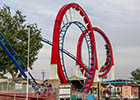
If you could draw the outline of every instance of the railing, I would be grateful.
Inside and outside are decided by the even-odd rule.
[[[25,100],[27,94],[26,93],[26,84],[22,83],[23,82],[19,83],[11,82],[7,81],[7,82],[0,83],[0,100]],[[27,100],[57,100],[58,94],[58,89],[49,87],[43,87],[43,85],[40,89],[40,93],[36,93],[34,89],[33,89],[31,85],[29,85],[29,90],[28,97],[29,99]]]

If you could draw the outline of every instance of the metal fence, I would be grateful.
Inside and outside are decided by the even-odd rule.
[[[8,80],[7,82],[0,83],[0,100],[25,100],[27,93],[26,95],[26,90],[27,86],[26,85],[22,80],[15,81],[11,80],[13,81],[9,80],[11,81]],[[29,99],[28,100],[32,99],[33,100],[57,100],[58,93],[58,89],[49,87],[46,87],[40,86],[40,92],[39,94],[35,92],[35,90],[31,87],[33,86],[29,85],[28,89],[29,93],[28,91],[28,97]]]
[[[26,93],[26,86],[25,82],[22,82],[24,81],[19,79],[17,80],[9,80],[6,82],[0,83],[0,100],[25,100],[27,94]],[[29,91],[28,94],[29,99],[28,100],[32,99],[35,100],[58,100],[59,93],[59,89],[57,88],[46,87],[40,86],[40,94],[37,94],[34,89],[33,89],[31,85],[29,85],[28,90]],[[86,94],[80,92],[80,90],[72,90],[72,99],[70,100],[88,100],[88,94],[84,93]]]
[[[5,93],[26,93],[26,85],[23,84],[19,84],[11,82],[3,82],[5,83],[1,83],[0,86],[0,92]],[[34,89],[30,86],[29,86],[28,90],[29,88],[30,93],[35,93]]]

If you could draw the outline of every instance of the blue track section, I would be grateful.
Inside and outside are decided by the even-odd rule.
[[[60,53],[62,54],[60,54],[61,56],[61,60],[63,69],[65,76],[67,79],[68,81],[68,77],[65,67],[66,69],[65,65],[64,61],[65,63],[64,58],[63,51],[64,47],[63,46],[65,37],[67,32],[69,28],[72,24],[76,25],[81,31],[81,33],[85,32],[86,30],[86,35],[85,33],[84,38],[86,42],[88,49],[89,63],[88,65],[84,64],[83,61],[81,61],[82,65],[83,63],[85,67],[86,66],[89,70],[90,66],[91,56],[92,51],[91,53],[91,47],[93,47],[89,44],[91,44],[91,41],[89,33],[84,25],[78,21],[75,21],[67,23],[63,26],[62,27],[60,31],[59,44],[59,48],[61,48],[62,49]]]
[[[0,33],[1,38],[2,36],[2,40],[0,40],[0,45],[6,53],[11,59],[16,66],[22,74],[24,77],[25,78],[27,78],[28,75],[29,81],[29,82],[35,90],[37,92],[39,92],[39,85],[38,87],[37,83],[33,77],[30,72],[29,73],[26,67],[20,58],[16,53],[12,47],[10,45],[1,32]],[[12,52],[12,53],[10,52],[11,50]],[[13,53],[14,55],[11,54]],[[6,46],[5,44],[6,42]],[[24,67],[24,71],[23,69]],[[18,63],[19,62],[21,63]]]
[[[83,87],[80,91],[87,92],[87,91],[92,83],[94,76],[94,71],[95,71],[94,67],[95,67],[94,64],[94,56],[92,59],[91,54],[94,54],[94,49],[96,48],[92,48],[94,47],[90,44],[92,43],[89,33],[84,25],[81,23],[77,21],[73,21],[75,22],[70,22],[65,24],[61,29],[60,31],[59,44],[59,48],[61,55],[60,53],[62,66],[63,67],[63,71],[68,82],[69,82],[67,73],[65,67],[64,61],[64,57],[63,53],[70,57],[77,62],[80,62],[81,63],[88,68],[88,72],[86,72],[87,78]],[[82,62],[69,52],[63,48],[64,40],[66,33],[68,29],[72,24],[75,24],[81,31],[82,34],[85,30],[86,31],[88,32],[84,35],[84,38],[86,42],[88,48],[89,60],[89,64],[87,65]],[[50,45],[52,45],[52,42],[46,39],[42,39],[42,41]],[[90,67],[90,66],[93,66],[92,70]],[[90,62],[93,60],[93,63]]]
[[[59,49],[59,50],[66,54],[66,55],[70,57],[74,60],[78,62],[80,62],[80,60],[79,60],[72,54],[68,51],[64,49],[60,48]],[[42,40],[43,42],[48,44],[51,45],[52,45],[52,42],[44,38]],[[86,66],[85,63],[84,65]],[[83,63],[82,62],[82,64],[83,64]]]

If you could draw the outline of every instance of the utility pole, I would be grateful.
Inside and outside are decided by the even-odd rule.
[[[42,74],[42,79],[44,83],[44,81],[45,73],[43,69]]]
[[[30,57],[30,27],[28,27],[28,52],[27,65],[27,79],[26,92],[26,100],[28,100],[29,87],[29,82],[28,84],[29,80],[29,68],[30,64],[29,66],[30,59],[29,61]]]

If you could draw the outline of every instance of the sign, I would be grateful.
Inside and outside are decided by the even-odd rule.
[[[71,84],[61,84],[59,87],[59,98],[71,98]]]

